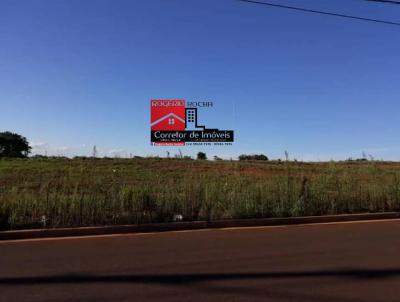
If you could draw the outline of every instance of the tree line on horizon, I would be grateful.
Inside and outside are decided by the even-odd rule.
[[[0,158],[27,158],[31,152],[32,149],[26,137],[16,133],[8,131],[0,132]],[[238,161],[267,161],[269,160],[268,156],[261,154],[242,154],[238,156]],[[92,156],[75,156],[74,158],[78,159],[91,158],[97,158],[97,148],[98,147],[94,146]],[[362,157],[354,159],[350,157],[345,161],[368,161],[367,155],[363,151]],[[198,160],[208,160],[206,152],[198,152],[196,158]],[[173,158],[178,159],[194,159],[190,156],[184,156],[180,149],[178,154]],[[34,155],[33,158],[59,158],[64,156],[56,156]],[[212,158],[216,161],[223,160],[223,159],[216,155]],[[285,155],[286,161],[289,161],[289,155],[287,151],[285,151]],[[170,154],[167,150],[167,158],[170,159]],[[144,157],[138,156],[132,157],[138,159]],[[371,161],[374,161],[373,157],[369,155]],[[282,161],[279,158],[278,161]]]
[[[27,139],[23,136],[19,134],[8,131],[0,132],[0,158],[27,158],[32,149]],[[243,154],[239,156],[239,160],[268,160],[268,157],[262,154],[256,155],[249,155]],[[197,160],[207,160],[207,156],[205,152],[197,152]],[[92,157],[97,157],[97,147],[94,145],[93,150]],[[192,159],[191,157],[182,155],[182,152],[180,152],[180,156],[176,158],[188,159]],[[39,155],[35,155],[34,157],[43,158],[47,158],[48,156]],[[214,160],[223,160],[219,156],[214,156]],[[84,157],[80,156],[74,158],[86,158]],[[169,151],[167,156],[169,159]],[[136,155],[135,158],[139,158]]]

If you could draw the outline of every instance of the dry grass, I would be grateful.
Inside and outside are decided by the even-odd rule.
[[[203,220],[262,217],[275,217],[387,211],[397,211],[400,207],[400,163],[382,162],[298,163],[218,161],[204,161],[164,159],[20,159],[16,160],[0,160],[0,229],[9,229],[44,226],[54,227],[154,222],[170,222],[174,214],[182,214],[186,220]]]

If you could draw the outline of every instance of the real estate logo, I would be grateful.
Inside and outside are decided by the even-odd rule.
[[[205,144],[213,143],[216,144],[231,144],[234,140],[234,130],[221,130],[214,128],[208,128],[204,125],[200,125],[198,121],[198,108],[209,108],[213,107],[213,102],[187,102],[184,100],[151,100],[151,145],[166,145]]]

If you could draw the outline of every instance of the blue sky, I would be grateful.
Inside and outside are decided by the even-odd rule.
[[[0,131],[9,130],[26,135],[37,153],[68,155],[89,155],[94,144],[102,155],[165,155],[167,150],[173,154],[178,152],[177,148],[152,147],[149,143],[149,103],[151,99],[213,100],[215,109],[202,113],[202,121],[208,126],[235,130],[236,142],[231,146],[209,147],[182,147],[182,153],[191,155],[203,150],[210,156],[235,157],[242,153],[264,153],[273,158],[283,158],[286,149],[292,158],[304,160],[326,160],[360,156],[363,151],[379,159],[400,160],[399,121],[400,97],[400,27],[322,16],[242,3],[234,0],[107,0],[23,1],[1,0],[0,8]],[[273,2],[400,22],[400,6],[376,4],[360,0],[283,0]]]

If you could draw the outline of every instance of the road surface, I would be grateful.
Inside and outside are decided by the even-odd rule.
[[[176,232],[153,234],[139,234],[67,239],[36,240],[13,242],[0,242],[0,301],[14,302],[25,301],[247,301],[325,301],[330,302],[345,301],[400,301],[400,220],[367,222],[297,226]]]

